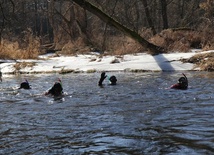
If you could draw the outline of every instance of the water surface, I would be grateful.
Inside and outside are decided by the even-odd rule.
[[[120,155],[159,154],[214,154],[214,96],[213,91],[214,83],[213,81],[214,73],[198,72],[185,72],[189,79],[189,90],[175,90],[167,89],[170,85],[174,84],[181,75],[181,73],[174,72],[164,73],[106,73],[109,75],[116,75],[118,79],[118,85],[114,86],[109,86],[107,79],[103,88],[97,86],[100,75],[99,73],[88,74],[44,75],[38,75],[4,76],[3,81],[0,85],[0,154],[31,154],[35,155],[82,154],[95,154],[99,155],[104,154]],[[62,79],[64,90],[67,95],[60,99],[44,96],[43,94],[54,82],[58,77]],[[17,88],[25,77],[31,84],[32,90],[18,90]]]

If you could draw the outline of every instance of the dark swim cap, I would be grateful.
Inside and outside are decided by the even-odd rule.
[[[28,82],[22,82],[20,85],[19,89],[23,89],[21,88],[26,89],[31,89],[31,88]]]
[[[115,76],[111,76],[109,79],[109,80],[111,83],[111,84],[115,85],[117,81],[117,78]]]
[[[186,78],[182,77],[180,78],[179,78],[178,82],[181,83],[186,83],[187,82]]]

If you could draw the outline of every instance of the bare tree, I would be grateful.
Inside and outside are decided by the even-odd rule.
[[[162,17],[163,23],[163,29],[167,29],[168,27],[168,23],[167,10],[167,4],[166,0],[160,0],[161,8],[162,15],[161,13]]]
[[[147,20],[148,24],[151,29],[154,35],[155,33],[156,35],[156,32],[153,21],[152,20],[152,19],[149,8],[147,0],[141,0],[143,4],[145,12],[145,16]]]
[[[135,31],[131,30],[119,23],[96,7],[90,3],[84,0],[72,0],[76,3],[82,7],[86,9],[91,12],[97,16],[102,20],[107,23],[109,23],[116,28],[122,32],[126,35],[132,38],[137,41],[143,46],[150,51],[151,54],[157,54],[161,52],[163,52],[163,50],[162,48],[155,45],[149,42],[143,38],[137,33]]]
[[[7,26],[10,22],[11,21],[10,12],[13,14],[14,14],[15,5],[13,1],[11,0],[7,1],[5,0],[1,0],[0,3],[0,15],[1,19],[0,24],[1,22],[0,29],[0,44],[1,42],[3,31]]]

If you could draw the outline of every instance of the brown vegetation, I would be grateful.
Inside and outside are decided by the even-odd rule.
[[[167,29],[156,35],[150,39],[153,43],[166,49],[166,52],[172,52],[176,51],[183,52],[188,52],[192,49],[201,49],[202,47],[202,38],[200,34],[200,32],[189,29]]]
[[[198,67],[201,69],[199,70],[208,71],[214,71],[214,53],[208,53],[204,54],[198,54],[188,59],[183,60],[183,62],[185,62],[194,63],[196,68]]]
[[[26,30],[28,31],[24,31],[22,37],[11,37],[15,40],[9,39],[2,39],[0,45],[0,58],[5,59],[33,59],[37,58],[40,53],[40,42],[38,38],[39,37],[34,37],[31,30]]]
[[[130,38],[121,34],[116,36],[110,36],[105,41],[103,35],[97,35],[97,37],[91,37],[94,43],[90,45],[85,44],[84,40],[80,38],[75,41],[70,41],[63,45],[61,49],[59,49],[58,53],[66,55],[73,55],[86,53],[91,52],[96,52],[103,53],[111,55],[121,55],[133,53],[138,53],[147,50],[137,42]],[[179,30],[167,29],[156,35],[151,37],[151,35],[148,30],[143,29],[146,31],[140,34],[146,38],[150,38],[149,40],[154,44],[164,48],[166,52],[172,52],[176,51],[183,52],[189,52],[191,49],[196,48],[212,49],[212,40],[206,41],[211,35],[204,36],[202,32],[195,31],[191,30]],[[35,37],[31,34],[27,34],[27,36],[19,42],[17,41],[14,42],[3,39],[0,45],[0,57],[4,59],[32,59],[37,58],[40,53],[41,55],[41,46],[38,38]]]
[[[79,1],[44,1],[22,0],[17,0],[14,6],[13,1],[5,1],[0,9],[1,24],[0,25],[0,58],[9,59],[18,59],[37,58],[38,54],[48,52],[53,52],[60,51],[61,54],[70,54],[74,55],[78,53],[86,53],[90,51],[113,55],[121,55],[131,53],[145,52],[147,49],[139,43],[125,35],[116,28],[111,25],[108,21],[104,22],[99,19],[99,15],[90,13],[85,10],[84,6],[80,7],[77,5]],[[186,52],[193,48],[200,48],[207,50],[214,48],[213,29],[214,21],[213,10],[214,8],[211,1],[207,0],[202,2],[193,0],[187,1],[183,0],[161,1],[161,4],[157,1],[141,0],[133,0],[131,4],[126,0],[112,1],[86,0],[105,13],[111,18],[130,30],[138,33],[143,38],[153,44],[164,48],[166,52],[181,51]],[[46,45],[53,45],[51,46],[44,46]]]
[[[25,62],[19,62],[14,65],[14,67],[17,73],[20,69],[22,69],[28,67],[33,68],[31,67],[35,66],[35,63],[33,62],[27,62],[23,61]]]

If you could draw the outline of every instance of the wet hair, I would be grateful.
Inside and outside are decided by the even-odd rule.
[[[111,76],[109,79],[111,85],[116,85],[117,79],[115,76]]]
[[[22,82],[20,85],[19,89],[31,89],[31,88],[28,82]]]

